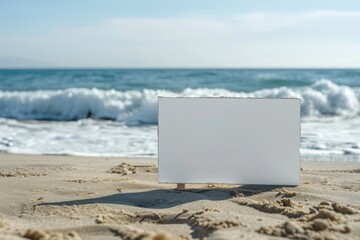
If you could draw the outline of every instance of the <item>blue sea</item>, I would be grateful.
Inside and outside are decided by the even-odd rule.
[[[207,96],[275,98],[298,97],[302,99],[301,106],[302,129],[301,150],[302,159],[349,161],[360,161],[360,69],[36,69],[30,70],[10,69],[0,71],[0,151],[14,153],[41,154],[61,154],[95,156],[139,156],[150,157],[157,156],[157,96],[189,96],[194,97]]]

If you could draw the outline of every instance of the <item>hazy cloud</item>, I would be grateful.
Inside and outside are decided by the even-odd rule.
[[[276,30],[280,28],[287,27],[295,27],[301,25],[313,24],[318,25],[320,21],[325,21],[329,22],[333,20],[350,20],[356,18],[360,21],[360,11],[339,11],[321,10],[317,10],[319,11],[314,11],[294,13],[261,12],[244,14],[239,16],[235,17],[235,21],[239,21],[239,22],[243,28],[249,31],[260,32],[268,32]]]
[[[61,66],[137,67],[177,67],[201,67],[282,66],[359,66],[360,58],[360,48],[358,44],[360,33],[356,32],[354,27],[360,25],[360,11],[340,11],[320,10],[307,12],[289,13],[264,12],[248,13],[226,18],[212,17],[136,18],[112,18],[91,26],[80,26],[63,29],[56,29],[36,35],[28,34],[17,34],[5,36],[0,39],[0,52],[5,55],[22,56],[26,58],[35,59]]]

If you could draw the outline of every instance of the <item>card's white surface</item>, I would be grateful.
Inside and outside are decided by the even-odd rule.
[[[256,99],[234,98],[177,98],[159,97],[159,118],[158,122],[159,152],[159,183],[222,183],[245,184],[299,185],[300,171],[300,99]]]

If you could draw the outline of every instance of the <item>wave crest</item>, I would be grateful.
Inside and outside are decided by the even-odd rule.
[[[124,91],[91,89],[76,88],[53,91],[49,90],[27,91],[0,91],[0,117],[24,120],[52,120],[65,121],[82,119],[86,118],[115,120],[124,122],[128,124],[137,124],[141,123],[152,124],[157,124],[157,96],[215,97],[236,97],[249,98],[253,97],[262,98],[278,98],[297,97],[302,99],[301,110],[303,117],[312,116],[357,116],[360,112],[360,90],[358,89],[338,85],[328,80],[323,79],[316,82],[312,85],[308,87],[294,88],[283,87],[270,89],[264,89],[248,93],[242,92],[235,92],[223,89],[214,89],[202,88],[194,89],[188,88],[179,93],[163,90]]]

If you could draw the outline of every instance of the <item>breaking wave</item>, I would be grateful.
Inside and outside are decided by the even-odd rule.
[[[337,85],[329,80],[322,79],[307,87],[295,88],[284,87],[269,89],[264,89],[252,92],[235,92],[223,89],[215,89],[201,88],[195,89],[187,88],[180,92],[174,92],[163,90],[153,90],[147,89],[140,91],[123,91],[77,88],[73,88],[62,90],[14,91],[0,91],[0,117],[24,120],[39,120],[68,121],[88,118],[121,121],[127,124],[157,124],[157,96],[166,96],[207,97],[280,98],[296,97],[302,99],[301,106],[301,113],[303,117],[345,116],[344,117],[356,116],[360,114],[360,89],[346,86]]]

